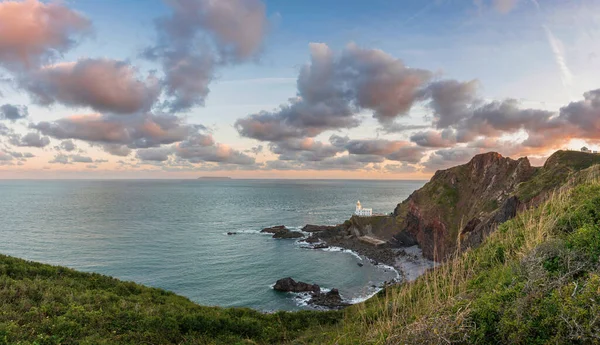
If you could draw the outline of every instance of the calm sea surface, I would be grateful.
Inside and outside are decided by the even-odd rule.
[[[99,273],[173,291],[203,305],[244,306],[264,310],[294,310],[304,308],[292,295],[274,292],[270,286],[278,279],[291,276],[298,280],[317,283],[326,288],[338,288],[345,298],[359,299],[373,292],[370,286],[395,277],[395,273],[366,263],[364,267],[358,267],[359,258],[349,253],[304,249],[293,240],[277,240],[257,232],[264,227],[283,224],[291,228],[300,227],[306,224],[337,224],[349,218],[358,199],[376,212],[387,213],[425,182],[416,181],[373,181],[301,180],[155,181],[0,181],[0,253],[41,262],[66,266],[80,270]],[[226,232],[240,232],[234,236],[227,236]]]

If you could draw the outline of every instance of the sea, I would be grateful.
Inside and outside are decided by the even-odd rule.
[[[326,250],[307,249],[297,240],[274,239],[259,230],[279,224],[295,230],[307,224],[332,225],[343,222],[353,214],[357,200],[379,214],[392,212],[397,204],[423,185],[425,181],[325,180],[234,180],[81,180],[29,181],[10,180],[0,181],[0,253],[29,260],[68,267],[87,272],[95,272],[134,282],[175,292],[203,305],[230,307],[248,307],[263,311],[307,309],[306,300],[297,295],[275,291],[271,288],[277,280],[288,276],[300,281],[319,284],[324,289],[338,288],[345,300],[359,302],[374,294],[382,282],[396,278],[398,273],[389,267],[374,264],[353,252],[332,249]]]

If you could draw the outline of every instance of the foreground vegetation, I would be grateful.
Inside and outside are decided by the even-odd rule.
[[[412,283],[387,289],[371,300],[339,312],[309,312],[264,314],[248,309],[225,309],[198,306],[187,299],[159,289],[153,289],[95,274],[80,273],[72,270],[0,256],[0,344],[271,344],[589,344],[600,343],[600,167],[593,166],[569,175],[569,181],[536,208],[519,214],[516,218],[503,224],[477,249],[466,251]]]
[[[163,290],[146,287],[96,274],[83,273],[64,268],[30,262],[0,255],[0,344],[215,344],[278,344],[293,339],[308,328],[317,330],[323,326],[337,323],[341,316],[340,312],[330,312],[326,313],[310,312],[264,314],[250,309],[229,309],[199,306],[185,298]]]

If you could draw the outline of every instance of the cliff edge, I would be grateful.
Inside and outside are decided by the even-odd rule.
[[[512,159],[495,152],[491,152],[474,156],[468,163],[436,172],[430,181],[397,206],[391,216],[366,218],[352,217],[346,224],[352,234],[373,236],[388,241],[391,245],[400,247],[418,244],[422,248],[425,258],[442,262],[458,249],[462,250],[479,245],[498,225],[516,216],[518,212],[540,203],[549,193],[572,177],[574,173],[600,162],[600,155],[574,151],[558,151],[550,156],[543,167],[532,167],[527,157]]]

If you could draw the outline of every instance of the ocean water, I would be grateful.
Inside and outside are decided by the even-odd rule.
[[[262,311],[307,309],[294,295],[276,292],[271,287],[276,280],[288,276],[327,288],[338,288],[344,298],[359,300],[373,293],[373,286],[397,276],[392,270],[374,266],[365,260],[363,268],[356,265],[363,259],[351,253],[304,249],[294,240],[277,240],[257,232],[265,227],[282,224],[296,229],[307,224],[337,224],[349,218],[353,212],[357,199],[376,212],[392,212],[395,206],[424,184],[420,181],[260,180],[237,180],[217,181],[197,180],[74,181],[0,181],[0,253],[41,262],[65,266],[84,271],[100,273],[175,292],[203,305],[251,307]],[[239,232],[229,237],[226,232]]]

